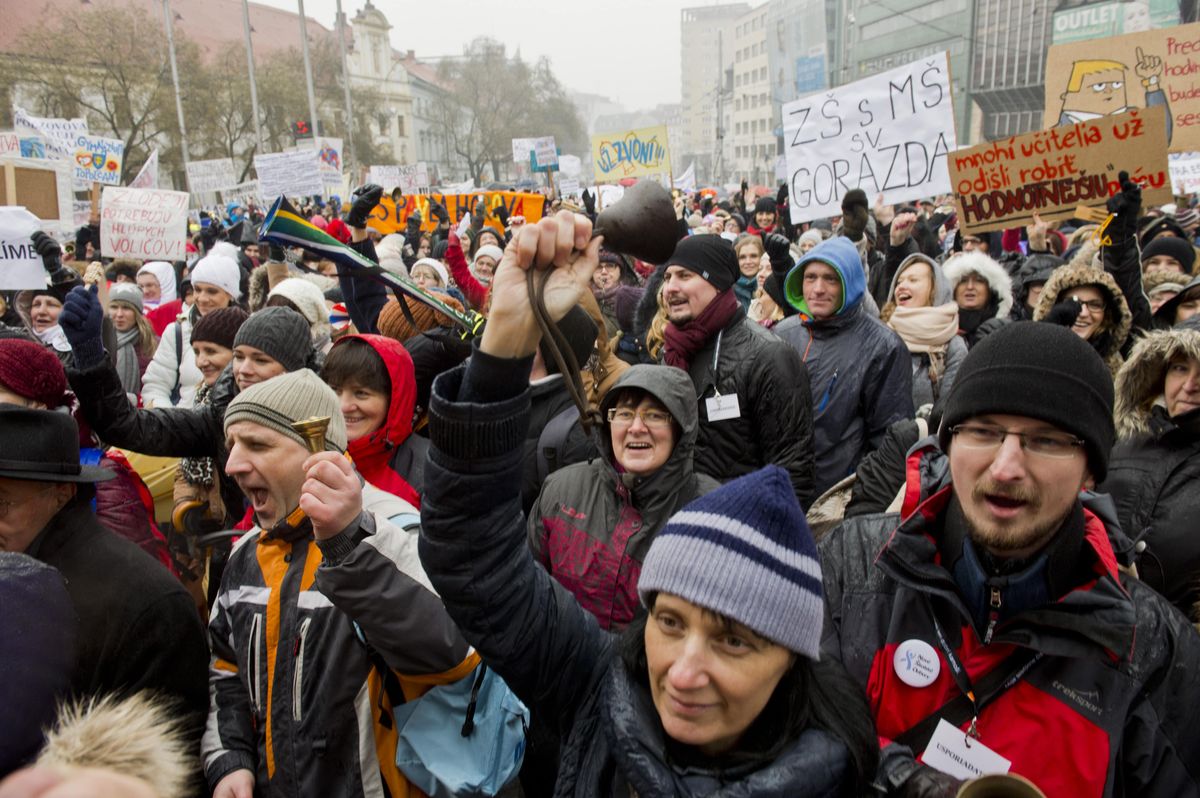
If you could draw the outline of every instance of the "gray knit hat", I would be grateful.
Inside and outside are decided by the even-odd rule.
[[[234,346],[247,345],[258,349],[277,361],[289,372],[302,368],[308,363],[312,350],[309,323],[302,315],[288,307],[276,306],[264,308],[252,314],[240,327],[234,340]]]
[[[140,313],[143,313],[143,293],[137,285],[128,283],[113,283],[109,289],[109,302],[120,302],[130,306]]]
[[[250,421],[289,437],[307,447],[306,439],[290,427],[292,423],[315,417],[330,417],[330,422],[326,434],[326,451],[344,452],[347,445],[347,431],[337,395],[312,370],[305,368],[275,377],[254,385],[239,393],[228,405],[224,418],[224,430],[239,421]]]
[[[655,538],[644,560],[637,588],[641,601],[648,606],[650,594],[664,592],[728,617],[792,651],[814,660],[819,659],[823,614],[822,576],[816,545],[785,470],[773,464],[732,481],[694,501],[672,516]]]

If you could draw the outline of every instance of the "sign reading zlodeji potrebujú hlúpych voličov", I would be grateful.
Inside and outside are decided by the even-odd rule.
[[[841,214],[841,200],[850,189],[863,189],[872,202],[882,192],[886,203],[892,204],[950,192],[946,156],[957,147],[947,54],[942,52],[895,69],[832,89],[814,93],[783,106],[782,113],[791,220],[794,224]]]
[[[1142,200],[1145,207],[1171,202],[1172,191],[1167,158],[1164,113],[1162,107],[1151,107],[982,144],[950,153],[950,169],[960,225],[969,232],[978,233],[1028,225],[1036,212],[1045,222],[1072,218],[1080,205],[1101,209],[1108,198],[1119,191],[1118,172],[1125,171],[1143,187]]]

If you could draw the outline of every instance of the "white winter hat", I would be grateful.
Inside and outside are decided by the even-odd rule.
[[[431,258],[422,258],[413,264],[412,270],[419,266],[427,266],[433,269],[438,275],[443,288],[449,286],[449,276],[446,267],[438,260]]]
[[[190,279],[193,285],[204,283],[214,285],[228,293],[235,301],[241,298],[240,282],[241,271],[237,261],[233,259],[218,253],[210,253],[195,264],[190,273]]]
[[[314,342],[322,340],[330,334],[329,311],[322,291],[318,286],[306,279],[294,277],[282,280],[268,293],[268,302],[271,297],[280,296],[288,300],[297,307],[308,322],[312,330]]]
[[[497,266],[503,257],[503,251],[498,246],[490,245],[486,245],[479,248],[476,253],[475,258],[477,259],[481,256],[487,256],[492,258],[496,262]]]

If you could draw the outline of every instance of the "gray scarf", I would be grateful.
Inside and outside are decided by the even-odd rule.
[[[135,324],[129,331],[116,333],[117,348],[116,367],[122,387],[127,394],[139,395],[141,390],[141,372],[136,345],[140,336],[140,328]]]

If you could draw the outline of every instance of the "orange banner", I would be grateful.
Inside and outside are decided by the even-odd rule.
[[[449,213],[452,224],[457,224],[464,216],[472,213],[480,198],[484,199],[487,213],[485,223],[502,232],[503,227],[495,211],[503,206],[510,216],[523,216],[527,222],[533,223],[541,220],[544,198],[541,194],[500,191],[482,191],[466,194],[451,194],[405,195],[398,209],[391,197],[385,195],[368,220],[368,225],[384,234],[404,231],[408,217],[414,209],[419,210],[422,221],[421,229],[428,232],[436,229],[437,223],[430,212],[430,200],[444,205]]]

